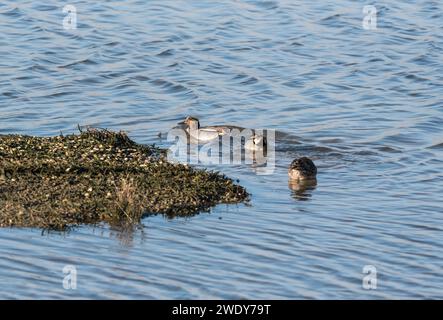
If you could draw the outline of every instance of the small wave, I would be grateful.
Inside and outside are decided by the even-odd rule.
[[[65,65],[59,66],[57,67],[60,68],[68,68],[77,65],[96,65],[98,64],[94,61],[88,58],[81,60],[70,63]]]
[[[9,98],[16,98],[20,95],[19,94],[18,92],[5,91],[7,92],[3,92],[2,95]]]
[[[240,82],[240,84],[245,85],[247,85],[254,84],[258,82],[258,79],[254,77],[250,77],[244,81]]]
[[[156,80],[149,81],[156,86],[163,88],[169,93],[176,93],[187,92],[191,92],[191,90],[183,85],[179,84],[177,84],[161,79],[156,79]]]
[[[113,47],[116,46],[120,44],[120,42],[116,41],[111,41],[113,42],[106,43],[105,46],[109,46]]]
[[[439,143],[438,143],[428,147],[426,148],[430,149],[443,149],[443,142]]]
[[[58,92],[46,95],[43,97],[49,98],[53,98],[62,97],[62,96],[78,94],[78,92],[76,91],[65,91],[63,92]]]
[[[49,72],[49,69],[42,65],[38,64],[34,64],[24,70],[27,71],[39,71],[43,73],[45,72]]]
[[[255,1],[254,4],[255,5],[258,7],[268,10],[272,10],[278,8],[278,2],[274,1]]]
[[[166,57],[173,56],[175,51],[173,50],[175,49],[168,49],[163,51],[160,53],[156,55],[159,57]]]
[[[382,152],[395,153],[401,153],[401,150],[399,150],[389,146],[381,146],[383,147],[379,147],[376,149]]]
[[[0,13],[1,14],[6,16],[15,17],[19,17],[23,15],[19,8],[15,7],[17,8],[13,8],[7,11],[1,12]]]
[[[59,9],[57,6],[46,4],[37,4],[33,6],[33,9],[40,11],[55,11]]]
[[[341,16],[341,14],[337,14],[339,13],[331,15],[330,15],[326,17],[321,19],[321,21],[333,21],[339,19]]]
[[[150,79],[149,77],[141,75],[138,75],[131,78],[132,79],[133,79],[137,81],[149,81]]]
[[[111,87],[111,89],[115,90],[119,90],[127,88],[136,86],[136,85],[133,81],[126,79],[124,80],[119,82]]]
[[[342,14],[336,13],[337,14],[333,14],[321,19],[319,22],[319,23],[329,27],[343,27],[349,24],[345,22],[342,19]]]
[[[295,80],[288,81],[283,83],[284,86],[295,88],[299,87],[303,87],[306,81],[303,79],[293,79]]]

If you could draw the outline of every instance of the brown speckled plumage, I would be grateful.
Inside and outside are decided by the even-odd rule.
[[[290,178],[295,179],[303,180],[314,179],[316,178],[317,170],[317,169],[315,165],[312,160],[306,157],[300,157],[302,158],[295,159],[290,165],[288,172]]]

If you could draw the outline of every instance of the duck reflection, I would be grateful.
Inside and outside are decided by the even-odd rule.
[[[313,190],[315,190],[317,185],[317,181],[316,179],[310,180],[299,180],[289,179],[288,182],[288,186],[291,191],[291,196],[296,200],[305,201],[303,200],[308,200],[312,197]]]
[[[294,199],[299,200],[307,200],[312,196],[312,191],[316,188],[317,182],[316,176],[317,174],[317,169],[313,161],[307,157],[303,157],[294,160],[290,165],[288,170],[288,174],[289,178],[288,185],[289,189],[292,190],[292,195]]]

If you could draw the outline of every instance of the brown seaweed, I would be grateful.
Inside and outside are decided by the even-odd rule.
[[[152,146],[141,145],[134,142],[123,132],[116,132],[100,129],[89,129],[76,135],[62,135],[54,137],[37,137],[18,135],[0,135],[0,227],[33,227],[60,229],[81,224],[95,224],[101,222],[120,225],[128,225],[138,224],[143,216],[149,214],[163,214],[169,217],[193,215],[201,211],[206,211],[218,203],[237,203],[247,201],[248,197],[246,190],[227,177],[217,172],[193,168],[185,164],[169,163],[165,157],[165,150]]]

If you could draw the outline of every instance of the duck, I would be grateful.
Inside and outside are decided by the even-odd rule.
[[[206,142],[214,140],[223,135],[230,134],[231,130],[236,129],[241,131],[245,128],[234,126],[221,125],[213,126],[209,126],[201,127],[199,119],[195,117],[189,116],[183,121],[179,123],[188,133],[191,137],[201,142]]]
[[[312,160],[306,157],[302,157],[293,160],[288,169],[288,173],[290,180],[295,181],[312,181],[316,180],[317,168]]]
[[[256,151],[262,151],[267,149],[267,141],[266,137],[263,136],[258,134],[253,134],[252,136],[248,138],[248,139],[245,143],[245,150]]]

